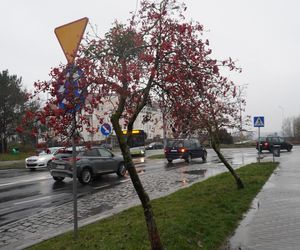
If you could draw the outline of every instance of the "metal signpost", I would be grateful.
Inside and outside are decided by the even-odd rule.
[[[107,138],[109,134],[110,134],[112,130],[112,126],[111,128],[110,124],[106,123],[104,123],[100,128],[101,133],[106,137],[105,142],[106,140],[106,145],[107,143]]]
[[[254,127],[258,127],[258,161],[260,164],[260,127],[264,127],[264,116],[255,116],[254,119]]]
[[[78,235],[78,229],[77,206],[77,179],[76,156],[75,133],[76,119],[75,112],[81,109],[81,106],[84,102],[84,98],[81,92],[78,88],[78,81],[83,73],[82,71],[73,64],[75,59],[76,54],[78,50],[79,45],[81,41],[86,27],[88,22],[88,18],[84,18],[80,19],[62,26],[55,28],[54,32],[62,48],[68,62],[69,66],[67,70],[67,79],[68,79],[59,91],[59,108],[65,109],[68,103],[67,97],[68,93],[68,86],[72,85],[72,91],[74,91],[73,95],[80,99],[80,104],[76,104],[73,110],[67,111],[74,114],[73,127],[72,141],[72,145],[73,171],[73,194],[74,234],[74,239],[77,239]]]
[[[74,65],[72,65],[67,68],[67,79],[63,86],[62,84],[57,92],[59,92],[58,96],[59,104],[59,108],[68,111],[66,112],[74,113],[80,109],[85,100],[84,96],[81,89],[78,88],[79,84],[78,82],[83,75],[83,71],[79,68]],[[70,91],[74,92],[71,95],[72,97],[80,99],[79,100],[76,104],[73,110],[66,109],[69,103],[68,96]]]

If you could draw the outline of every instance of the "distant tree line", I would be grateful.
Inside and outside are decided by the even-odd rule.
[[[0,153],[8,152],[8,142],[16,139],[17,134],[16,127],[20,124],[22,115],[23,117],[25,110],[29,110],[27,109],[35,110],[39,108],[38,102],[34,101],[27,101],[27,91],[23,88],[22,83],[22,78],[15,75],[10,75],[8,70],[0,71]],[[21,139],[24,144],[29,140],[32,140],[32,138],[26,134],[22,134]]]
[[[300,137],[300,115],[299,115],[295,117],[289,117],[284,119],[283,121],[282,128],[282,132],[283,136],[288,137]]]

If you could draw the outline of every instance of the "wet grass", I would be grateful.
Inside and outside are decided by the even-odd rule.
[[[182,250],[199,249],[220,249],[238,225],[239,221],[243,218],[243,214],[248,210],[252,201],[272,173],[276,167],[276,163],[263,163],[259,164],[251,164],[241,168],[237,171],[244,182],[246,188],[242,190],[237,190],[233,177],[229,173],[225,173],[218,175],[162,198],[158,199],[152,201],[153,208],[156,220],[163,244],[166,249],[178,249]],[[150,249],[146,227],[141,206],[137,206],[129,209],[118,214],[84,227],[79,230],[79,239],[75,241],[71,232],[43,242],[30,248],[31,249],[53,249],[57,250],[78,249],[78,250],[85,249]]]
[[[0,154],[0,161],[12,161],[23,160],[27,157],[34,155],[34,152],[19,152],[21,153],[14,154],[8,153]]]
[[[25,162],[23,161],[19,161],[21,162],[8,162],[6,163],[0,162],[0,170],[15,169],[25,169]]]
[[[31,152],[20,152],[22,153],[14,154],[7,154],[9,153],[4,154],[0,154],[0,170],[7,169],[24,169],[25,167],[25,158],[33,155],[35,153]]]
[[[163,154],[155,154],[157,155],[153,155],[146,157],[149,159],[164,159],[165,157],[165,155]]]

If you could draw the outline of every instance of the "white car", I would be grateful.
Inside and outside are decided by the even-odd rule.
[[[34,170],[40,168],[47,168],[52,160],[54,153],[55,153],[60,149],[64,147],[51,147],[46,150],[41,151],[37,156],[31,156],[25,159],[25,164],[27,169]]]

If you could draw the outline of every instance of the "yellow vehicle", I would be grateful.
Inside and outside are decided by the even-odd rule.
[[[145,141],[147,137],[147,134],[143,131],[145,130],[138,129],[134,129],[136,130],[132,130],[132,133],[130,138],[129,139],[128,144],[130,148],[131,155],[134,156],[145,156],[145,151],[146,153],[145,146]],[[123,130],[123,135],[127,137],[127,130]]]

